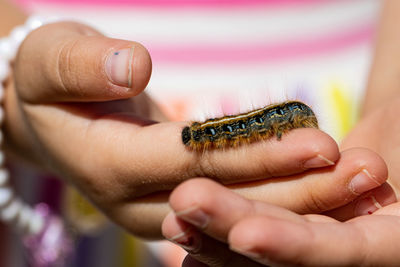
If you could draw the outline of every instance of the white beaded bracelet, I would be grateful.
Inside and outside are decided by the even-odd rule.
[[[4,166],[4,153],[0,150],[1,157],[0,166],[0,219],[6,223],[15,223],[21,230],[26,231],[30,234],[34,234],[40,232],[44,223],[43,219],[36,213],[34,213],[32,208],[27,205],[22,203],[16,196],[13,189],[9,186],[9,173]],[[30,32],[44,24],[44,20],[37,17],[30,17],[23,26],[19,26],[14,29],[8,37],[2,38],[0,40],[0,101],[3,101],[4,91],[3,83],[10,74],[10,63],[15,57],[21,43]],[[4,111],[1,105],[0,107],[0,123],[2,123],[4,118]],[[2,132],[0,129],[0,141],[2,141]]]
[[[48,208],[45,204],[40,204],[33,208],[29,205],[23,202],[16,194],[9,182],[9,173],[4,164],[4,152],[0,148],[0,220],[5,223],[15,226],[23,233],[24,243],[30,255],[30,259],[34,266],[53,266],[56,262],[59,267],[72,249],[71,239],[68,235],[62,222],[57,216],[51,215]],[[30,32],[47,23],[57,21],[54,19],[44,19],[37,16],[30,16],[24,25],[16,27],[7,38],[0,38],[0,103],[2,104],[4,93],[4,83],[10,74],[10,64],[15,58],[20,45]],[[2,124],[4,117],[4,111],[2,105],[0,105],[0,124]],[[3,140],[3,134],[0,127],[0,145]]]

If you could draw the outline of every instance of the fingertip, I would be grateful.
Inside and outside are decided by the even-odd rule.
[[[361,197],[355,204],[354,208],[353,213],[348,219],[357,216],[368,215],[374,213],[380,209],[386,206],[397,202],[397,199],[393,189],[387,182],[378,187],[372,190],[368,193],[366,197]]]
[[[272,140],[274,149],[281,152],[281,158],[285,160],[284,164],[286,172],[280,171],[279,175],[288,175],[302,172],[305,170],[316,168],[327,167],[334,165],[336,161],[340,158],[340,152],[336,141],[330,136],[324,132],[318,129],[308,128],[303,128],[299,129],[296,129],[290,132],[285,136],[283,136],[282,141],[276,141]],[[271,173],[275,176],[279,173]],[[274,160],[279,161],[279,158]],[[289,163],[289,157],[291,158]]]
[[[307,205],[309,209],[300,213],[318,212],[317,213],[329,211],[330,214],[335,214],[334,218],[343,218],[343,212],[347,216],[354,216],[352,207],[346,205],[363,194],[379,187],[384,183],[387,178],[387,170],[384,161],[375,153],[367,149],[361,148],[353,148],[342,152],[340,158],[334,167],[326,170],[326,173],[319,170],[308,171],[308,175],[307,186],[312,189],[307,192],[313,196],[308,198]],[[334,210],[339,208],[340,212]],[[346,208],[341,208],[344,204]]]
[[[352,148],[342,152],[341,160],[347,161],[351,168],[357,172],[361,172],[364,171],[367,176],[369,176],[376,185],[375,187],[382,184],[387,180],[388,176],[388,170],[387,166],[385,162],[380,155],[371,150],[364,148]]]
[[[162,234],[165,238],[169,240],[173,240],[174,238],[175,237],[186,231],[187,231],[188,225],[177,217],[173,211],[172,211],[167,214],[167,216],[163,219],[161,230],[162,230]]]
[[[374,213],[380,213],[381,209],[389,205],[397,202],[397,198],[395,193],[392,187],[387,183],[383,183],[382,185],[371,190],[363,194],[353,201],[348,204],[324,213],[326,215],[337,220],[342,221],[346,221],[355,217],[364,215],[368,215]]]
[[[135,55],[134,55],[132,71],[133,79],[132,85],[131,87],[133,96],[137,95],[143,91],[147,85],[150,79],[152,71],[152,61],[149,53],[147,49],[142,45],[138,43],[135,43]]]
[[[314,156],[304,162],[304,167],[305,169],[325,167],[334,165],[336,161],[340,158],[340,153],[338,145],[334,139],[329,135],[319,130],[315,129],[305,129],[308,130],[304,132],[303,140],[309,141],[309,147],[305,148],[305,152]]]
[[[188,224],[176,217],[174,213],[169,213],[165,219],[162,225],[162,235],[169,241],[179,246],[189,252],[196,252],[201,248],[202,242],[201,234]]]
[[[396,194],[394,190],[390,185],[390,184],[386,182],[383,184],[373,192],[377,201],[379,202],[381,206],[386,206],[393,203],[397,202],[397,199]]]
[[[167,216],[163,219],[161,227],[162,234],[165,238],[169,239],[167,238],[171,237],[171,233],[170,229],[173,228],[170,226],[173,226],[174,218],[175,217],[173,212],[172,211],[168,213]]]

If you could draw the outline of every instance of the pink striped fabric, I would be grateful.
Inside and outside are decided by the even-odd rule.
[[[350,0],[37,0],[37,3],[65,4],[92,5],[112,5],[110,6],[125,5],[147,7],[169,7],[173,8],[190,7],[239,7],[260,5],[274,7],[297,6],[305,5],[326,4],[330,2],[347,1]],[[15,0],[20,3],[29,2],[29,0]]]
[[[148,44],[147,46],[155,62],[166,62],[174,64],[184,64],[189,63],[204,64],[252,62],[257,62],[266,61],[270,62],[283,61],[291,61],[306,57],[328,53],[334,51],[341,51],[366,42],[371,41],[375,31],[375,25],[367,24],[355,27],[338,32],[320,36],[314,36],[314,38],[307,38],[300,40],[287,40],[274,43],[265,43],[231,44],[214,44],[199,46],[194,45],[190,46],[182,46],[176,45],[172,46]]]

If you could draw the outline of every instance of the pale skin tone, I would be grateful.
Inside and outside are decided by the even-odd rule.
[[[351,204],[323,215],[300,215],[286,209],[257,201],[250,201],[211,181],[198,179],[183,183],[171,194],[170,203],[174,211],[168,215],[163,224],[163,234],[169,238],[180,237],[174,242],[185,241],[180,233],[185,232],[190,238],[191,247],[186,247],[190,254],[184,261],[183,266],[290,266],[294,265],[311,266],[397,266],[400,261],[398,246],[400,239],[400,202],[395,202],[379,209],[371,210],[372,214],[353,218],[345,216],[354,209]],[[348,151],[352,149],[368,148],[382,156],[387,164],[389,175],[388,181],[397,193],[400,188],[400,179],[399,174],[400,162],[399,139],[400,131],[398,114],[400,114],[400,64],[396,59],[400,57],[400,36],[397,26],[400,22],[400,2],[396,0],[388,0],[383,9],[376,50],[363,109],[363,117],[341,144],[341,151]],[[190,216],[199,209],[208,215],[207,223],[198,225]],[[221,202],[220,205],[211,205],[209,198],[204,192],[213,191],[212,197],[213,203]],[[227,212],[222,202],[228,205],[228,209],[236,212]]]
[[[185,180],[198,177],[207,177],[227,185],[243,196],[275,204],[299,213],[310,213],[331,212],[335,217],[350,218],[362,212],[356,208],[358,201],[372,195],[382,206],[395,202],[394,193],[385,182],[387,178],[387,166],[379,155],[365,148],[344,150],[340,152],[334,140],[323,132],[315,129],[298,129],[284,136],[281,141],[271,140],[224,151],[212,151],[202,154],[195,153],[185,147],[180,139],[181,131],[187,122],[155,122],[165,120],[155,105],[142,92],[150,78],[151,70],[151,61],[147,50],[138,43],[108,38],[87,26],[70,22],[63,22],[45,26],[31,33],[23,44],[13,65],[13,76],[7,80],[5,105],[6,113],[5,131],[7,148],[10,153],[56,173],[76,187],[114,221],[132,233],[147,238],[161,238],[161,222],[170,209],[168,202],[168,192]],[[132,73],[129,88],[110,78],[106,68],[108,57],[118,51],[133,48],[134,52],[126,73]],[[368,174],[362,184],[355,185],[350,181],[359,173]],[[13,14],[5,7],[0,17],[5,19]],[[239,185],[234,183],[248,181]]]

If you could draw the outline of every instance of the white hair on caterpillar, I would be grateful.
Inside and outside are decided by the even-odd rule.
[[[292,100],[298,100],[314,108],[317,102],[312,96],[314,92],[310,92],[310,89],[303,86],[290,87],[286,86],[283,88],[261,88],[241,90],[223,91],[218,94],[203,94],[196,97],[198,103],[192,109],[188,119],[195,121],[204,121],[208,119],[217,118],[244,113],[270,105]]]

